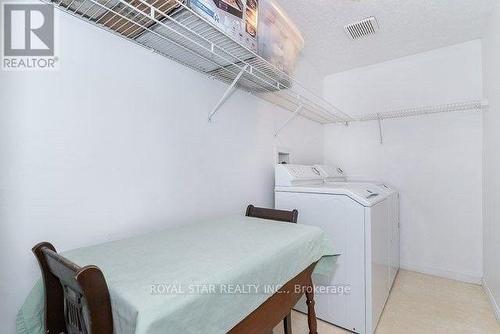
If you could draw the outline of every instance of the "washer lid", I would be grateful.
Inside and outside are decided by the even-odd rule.
[[[301,185],[288,187],[278,186],[274,190],[278,192],[312,193],[338,195],[344,195],[349,197],[365,207],[371,207],[387,198],[389,193],[380,190],[383,190],[376,185],[367,183],[334,182],[336,183],[332,183],[317,185]]]

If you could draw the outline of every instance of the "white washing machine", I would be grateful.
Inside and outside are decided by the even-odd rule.
[[[390,192],[375,184],[359,182],[326,182],[317,167],[293,165],[276,165],[275,208],[287,210],[297,209],[299,213],[298,223],[318,226],[328,234],[336,251],[340,254],[331,265],[331,274],[326,283],[324,277],[314,276],[315,284],[325,286],[327,293],[317,293],[315,297],[318,318],[357,333],[373,333],[384,307],[397,272],[395,251],[399,268],[399,225],[394,222],[393,203]],[[393,244],[397,233],[398,245],[397,250]]]
[[[313,167],[315,171],[319,172],[323,179],[324,183],[329,184],[335,184],[339,182],[362,183],[369,183],[377,186],[380,190],[380,192],[386,194],[390,202],[389,205],[389,223],[391,227],[390,244],[390,255],[391,273],[390,271],[391,287],[399,269],[400,265],[400,217],[399,194],[394,187],[386,183],[379,181],[370,180],[369,178],[359,177],[351,177],[345,174],[343,169],[329,165],[314,165]]]

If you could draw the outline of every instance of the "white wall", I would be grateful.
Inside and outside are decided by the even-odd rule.
[[[0,80],[0,257],[0,333],[13,333],[15,314],[40,272],[30,250],[33,245],[43,240],[52,241],[58,250],[63,250],[160,229],[173,225],[230,214],[241,214],[248,203],[266,206],[273,205],[275,145],[291,148],[293,161],[300,163],[314,163],[322,159],[323,128],[319,124],[298,118],[275,139],[274,132],[290,114],[242,92],[236,92],[220,110],[212,124],[207,123],[208,113],[224,91],[226,86],[96,28],[62,14],[61,21],[61,70],[53,73],[0,73]]]
[[[491,19],[487,34],[483,41],[483,68],[485,95],[490,105],[489,111],[484,114],[484,171],[484,190],[484,282],[487,291],[494,305],[497,317],[500,321],[500,267],[500,175],[500,156],[499,152],[500,134],[500,42],[498,37],[500,33],[500,6],[497,5],[495,12]]]
[[[382,121],[384,144],[379,145],[378,122],[353,123],[348,127],[341,125],[332,125],[325,128],[325,162],[340,165],[349,174],[379,179],[392,184],[401,191],[401,262],[403,267],[410,269],[467,281],[480,282],[482,275],[482,118],[477,112],[446,114]],[[342,109],[353,114],[374,113],[404,108],[482,99],[481,54],[481,41],[473,41],[462,44],[328,76],[325,80],[324,95]]]

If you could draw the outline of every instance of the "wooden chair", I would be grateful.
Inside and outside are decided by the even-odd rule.
[[[262,208],[256,207],[252,205],[248,205],[246,212],[246,216],[278,221],[294,223],[297,223],[298,215],[298,211],[296,210],[289,211],[272,209],[266,208]]]
[[[45,333],[88,334],[113,334],[113,327],[111,305],[108,288],[101,270],[95,266],[80,267],[59,255],[52,244],[45,242],[35,245],[32,250],[38,261],[42,274],[45,293]]]
[[[293,223],[297,223],[298,215],[298,211],[296,210],[289,211],[264,208],[255,207],[254,205],[248,205],[246,212],[246,216],[264,219],[286,222]],[[284,334],[292,334],[291,317],[291,312],[283,320],[284,330]]]

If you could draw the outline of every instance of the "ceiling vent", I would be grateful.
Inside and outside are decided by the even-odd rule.
[[[368,36],[376,34],[379,28],[377,21],[375,17],[370,17],[351,24],[345,26],[344,29],[349,38],[353,40],[359,39]]]

